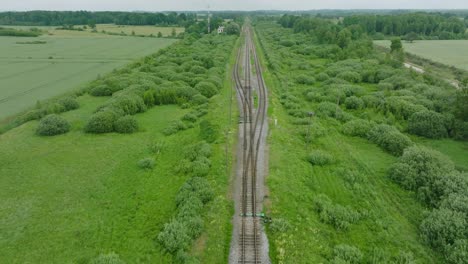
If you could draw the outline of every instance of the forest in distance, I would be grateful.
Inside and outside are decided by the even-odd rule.
[[[456,55],[468,53],[468,11],[454,10],[369,10],[138,12],[44,11],[0,12],[0,108],[10,112],[0,116],[0,185],[5,187],[0,196],[0,263],[80,263],[84,264],[165,263],[186,264],[209,263],[307,263],[353,264],[468,264],[468,72],[464,60]],[[261,107],[265,107],[265,127],[256,128]],[[259,229],[250,234],[245,220],[251,219]],[[262,209],[247,213],[249,203],[262,205]]]

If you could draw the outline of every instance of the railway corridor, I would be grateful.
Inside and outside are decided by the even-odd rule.
[[[252,30],[248,25],[243,28],[244,43],[239,49],[237,60],[233,72],[238,104],[240,110],[239,133],[237,152],[236,174],[234,196],[236,209],[233,219],[233,233],[229,261],[231,263],[270,263],[268,255],[268,242],[263,227],[261,217],[264,193],[264,182],[268,166],[266,139],[268,128],[267,109],[268,105],[267,90],[263,79],[261,65],[252,38]]]

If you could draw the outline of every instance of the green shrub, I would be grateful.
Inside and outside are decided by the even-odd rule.
[[[65,111],[69,111],[74,110],[79,108],[79,104],[75,98],[71,97],[66,97],[59,100],[58,103],[64,107]]]
[[[312,164],[313,165],[322,166],[333,163],[334,161],[334,159],[332,155],[324,151],[320,150],[316,150],[309,153],[309,154],[307,158],[308,162]]]
[[[185,150],[184,155],[189,161],[193,161],[199,158],[203,157],[208,158],[211,156],[212,152],[210,144],[207,143],[202,141],[196,144],[188,146]]]
[[[201,235],[202,231],[203,231],[204,225],[203,219],[199,216],[193,216],[195,217],[186,218],[184,219],[184,223],[187,227],[188,235],[193,239],[194,239]]]
[[[206,69],[204,67],[198,66],[194,66],[190,69],[190,73],[191,72],[195,74],[202,74],[206,73]]]
[[[453,264],[468,264],[468,239],[458,239],[450,246],[446,249],[447,253],[446,260],[447,258],[448,263]]]
[[[194,95],[192,99],[192,103],[196,105],[202,105],[207,103],[208,102],[208,98],[207,98],[201,94],[197,94],[195,95]]]
[[[147,109],[146,105],[143,99],[144,95],[140,96],[136,91],[130,91],[124,90],[115,94],[114,94],[112,98],[106,103],[98,108],[98,111],[104,109],[111,109],[115,111],[121,111],[127,115],[133,115],[139,113],[145,112]]]
[[[185,250],[190,245],[191,239],[189,232],[186,225],[176,220],[174,220],[164,225],[163,231],[158,234],[157,238],[159,242],[163,246],[165,250],[171,253],[174,253],[180,250]]]
[[[88,122],[85,127],[85,132],[90,133],[94,133],[98,134],[101,133],[109,133],[114,131],[114,124],[117,119],[118,119],[119,115],[117,112],[109,110],[104,110],[106,111],[101,111],[94,114],[93,114]]]
[[[203,81],[203,82],[198,83],[195,87],[196,90],[201,94],[207,98],[210,98],[218,93],[218,90],[214,84],[210,82]]]
[[[291,47],[295,45],[296,43],[292,40],[281,40],[279,44],[286,47]]]
[[[352,136],[367,137],[367,135],[374,125],[370,122],[366,120],[360,119],[356,119],[348,122],[343,125],[343,130],[342,130],[344,134]]]
[[[384,102],[384,100],[383,98],[378,96],[374,94],[370,95],[366,95],[361,98],[363,100],[365,107],[370,108],[376,108]]]
[[[186,130],[188,127],[182,121],[178,120],[173,122],[172,122],[169,126],[163,130],[163,134],[167,136],[175,134],[179,132],[180,131]]]
[[[176,203],[178,207],[186,203],[188,203],[193,199],[199,199],[204,205],[210,201],[214,198],[214,193],[209,183],[205,178],[197,177],[193,177],[184,184],[178,192],[176,198]]]
[[[334,252],[334,258],[332,262],[334,264],[339,264],[337,263],[344,264],[344,263],[351,264],[360,264],[362,263],[363,255],[359,249],[355,247],[343,244],[334,247],[333,254]]]
[[[300,75],[296,77],[296,82],[299,84],[307,85],[311,85],[315,83],[315,79],[313,77],[305,75]]]
[[[426,242],[432,246],[442,251],[447,247],[453,244],[460,239],[466,238],[468,227],[466,216],[462,213],[453,211],[446,209],[434,209],[427,218],[423,220],[420,227],[421,233]]]
[[[452,211],[460,212],[465,214],[468,218],[468,194],[467,183],[468,179],[466,174],[465,172],[464,179],[464,183],[459,186],[456,187],[458,190],[448,194],[442,201],[440,204],[439,208],[448,209]]]
[[[36,132],[38,135],[45,136],[52,136],[67,133],[70,129],[70,125],[68,121],[62,117],[58,115],[53,114],[45,117],[41,119],[37,128]]]
[[[192,122],[192,123],[197,121],[198,119],[198,118],[195,114],[191,113],[188,113],[186,114],[181,118],[183,121]]]
[[[397,130],[395,127],[383,124],[374,127],[369,131],[368,135],[368,139],[372,142],[378,145],[385,150],[394,155],[398,156],[402,154],[405,148],[409,147],[409,146],[413,145],[412,141],[406,136]]]
[[[355,96],[352,96],[345,99],[345,105],[347,109],[360,109],[364,107],[364,103],[363,100]]]
[[[158,155],[164,150],[165,146],[165,142],[163,141],[154,141],[156,142],[152,142],[149,146],[149,149],[151,153]]]
[[[128,116],[119,117],[121,118],[117,119],[114,125],[115,131],[119,133],[133,133],[137,131],[138,129],[138,124],[136,118],[132,117],[134,116],[126,115]]]
[[[209,143],[211,143],[215,142],[218,137],[219,131],[218,133],[219,128],[210,122],[211,121],[204,120],[200,122],[200,138],[205,141]]]
[[[351,71],[345,71],[338,74],[337,77],[338,78],[345,80],[352,83],[357,83],[361,82],[361,76],[359,73]]]
[[[317,80],[321,82],[328,80],[330,77],[329,78],[328,74],[321,72],[323,73],[319,73],[316,77]]]
[[[337,204],[333,204],[329,197],[325,195],[318,195],[314,200],[314,209],[318,212],[320,217],[320,221],[324,223],[330,224],[339,230],[347,230],[351,224],[356,223],[360,218],[360,214],[349,207],[345,207]]]
[[[466,187],[468,184],[464,179],[465,177],[460,175],[454,171],[454,164],[447,157],[436,151],[422,147],[415,146],[406,149],[396,164],[391,167],[389,171],[390,178],[401,185],[405,189],[416,191],[419,199],[429,205],[434,206],[438,204],[443,197]]]
[[[342,111],[340,107],[334,103],[328,102],[323,102],[319,104],[317,110],[317,115],[320,117],[331,117],[335,118],[341,115],[342,113]]]
[[[413,134],[426,137],[435,139],[444,138],[448,136],[446,125],[446,120],[443,115],[433,111],[425,110],[426,111],[417,112],[411,115],[408,121],[408,131]]]
[[[138,167],[139,167],[143,169],[153,169],[155,165],[155,162],[154,158],[145,158],[138,161]]]
[[[96,258],[94,259],[89,263],[94,264],[124,264],[126,263],[122,260],[120,258],[118,254],[111,252],[113,253],[105,254],[101,254]]]

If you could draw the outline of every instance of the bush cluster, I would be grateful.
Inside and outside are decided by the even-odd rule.
[[[352,136],[357,136],[365,138],[373,127],[375,125],[371,122],[366,120],[360,119],[356,119],[348,122],[343,125],[342,130],[344,134]]]
[[[361,99],[355,96],[350,96],[345,99],[345,105],[347,109],[360,109],[364,107],[364,101]]]
[[[299,84],[307,85],[311,85],[315,83],[316,80],[313,77],[306,75],[303,74],[296,77],[296,82]]]
[[[198,237],[202,233],[204,226],[203,220],[201,214],[205,205],[214,198],[214,193],[208,181],[200,176],[205,176],[208,172],[201,175],[195,167],[204,162],[210,163],[209,158],[211,154],[211,146],[205,142],[201,142],[187,148],[184,155],[185,159],[181,163],[189,164],[190,168],[184,167],[184,173],[188,173],[192,176],[179,190],[175,199],[177,207],[176,217],[164,226],[164,228],[157,237],[159,242],[168,252],[175,254],[182,259],[186,258],[186,251],[194,239]]]
[[[438,139],[447,137],[448,135],[447,126],[446,128],[447,120],[443,115],[433,111],[426,110],[424,111],[417,112],[411,115],[408,121],[408,131],[413,134],[430,138]]]
[[[138,124],[136,118],[132,116],[128,115],[121,117],[115,121],[114,127],[116,132],[119,133],[126,133],[128,134],[136,132],[138,129]]]
[[[90,84],[88,91],[91,95],[100,96],[113,96],[107,102],[99,107],[86,126],[85,131],[91,133],[107,133],[111,132],[130,133],[138,130],[134,119],[125,116],[144,112],[148,108],[156,105],[177,104],[187,107],[207,104],[207,99],[218,93],[223,84],[224,68],[225,63],[228,59],[228,52],[233,45],[235,37],[207,35],[199,39],[187,38],[170,48],[162,50],[153,56],[149,56],[123,69],[116,71],[105,77],[97,80]],[[170,135],[193,125],[194,120],[193,115],[189,115],[183,120],[189,123],[176,122],[164,131],[164,134]],[[200,109],[193,113],[198,117],[204,115],[206,110]]]
[[[207,142],[202,141],[202,142],[186,147],[184,155],[184,159],[181,160],[176,169],[177,172],[192,175],[196,177],[203,177],[208,175],[211,165],[210,159],[211,153],[211,147]]]
[[[406,189],[415,191],[419,199],[428,206],[435,208],[422,222],[420,228],[423,238],[431,245],[445,254],[449,263],[461,263],[458,262],[464,251],[463,246],[468,238],[468,174],[459,172],[454,169],[454,164],[447,157],[436,151],[421,147],[414,146],[407,149],[397,163],[392,166],[389,173],[389,177]]]
[[[361,216],[358,212],[349,207],[345,207],[338,204],[333,204],[329,197],[323,194],[317,196],[314,200],[314,207],[316,211],[320,216],[320,220],[324,223],[330,224],[339,230],[347,230],[351,224],[355,223],[360,220]]]
[[[32,120],[38,120],[48,115],[54,114],[58,114],[69,111],[79,108],[79,104],[74,96],[68,96],[60,98],[53,100],[51,100],[45,103],[37,102],[35,109],[29,111],[22,115],[21,115],[14,120],[13,123],[14,126],[18,126]]]
[[[58,115],[54,114],[51,114],[41,119],[37,128],[36,132],[38,135],[45,136],[52,136],[67,133],[70,129],[70,125],[68,121],[62,117]]]
[[[336,76],[339,78],[347,81],[353,83],[357,83],[361,82],[361,76],[359,73],[352,71],[345,71],[340,73]]]
[[[215,125],[211,123],[211,122],[207,120],[204,120],[200,122],[200,132],[199,134],[201,139],[209,143],[212,143],[216,141],[219,135],[219,128]]]
[[[369,132],[367,136],[370,141],[378,145],[385,150],[394,155],[399,156],[403,153],[404,149],[414,144],[407,136],[403,134],[394,127],[389,125],[382,124],[373,127]]]

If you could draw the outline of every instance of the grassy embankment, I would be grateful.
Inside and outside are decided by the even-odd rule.
[[[342,133],[342,125],[337,119],[321,116],[312,118],[309,140],[305,139],[308,133],[308,118],[290,116],[303,111],[316,111],[320,101],[305,100],[304,91],[313,91],[323,83],[319,80],[313,85],[294,84],[294,79],[301,74],[316,76],[327,69],[332,62],[315,56],[306,56],[278,44],[278,34],[284,39],[297,37],[298,41],[307,41],[299,34],[294,35],[290,30],[282,29],[275,25],[265,23],[257,26],[257,43],[263,59],[266,81],[270,91],[270,104],[269,115],[271,119],[277,119],[278,126],[272,125],[269,139],[270,149],[270,173],[268,177],[268,185],[270,193],[267,209],[273,220],[285,225],[270,225],[268,229],[272,262],[293,263],[321,263],[333,259],[335,246],[342,244],[354,246],[363,253],[365,261],[372,263],[382,263],[382,261],[414,259],[416,263],[440,263],[441,257],[422,241],[418,228],[426,210],[415,198],[415,194],[403,190],[389,179],[387,175],[389,167],[398,159],[365,139],[348,136]],[[451,140],[432,140],[419,138],[414,136],[413,141],[435,148],[452,158],[458,166],[465,167],[468,162],[466,152],[468,148],[467,143]],[[331,165],[313,166],[307,160],[309,153],[319,149],[332,157]],[[337,217],[330,219],[317,212],[316,199],[323,195],[329,196],[332,204],[328,217]],[[382,114],[372,109],[347,111],[354,116],[378,120],[384,118]],[[300,105],[300,111],[288,110],[281,103],[281,95],[290,94],[296,98],[283,102]],[[360,83],[365,89],[363,94],[377,91],[376,85]],[[333,226],[348,221],[349,228],[338,228]],[[266,53],[275,64],[273,70],[267,62]],[[358,219],[346,219],[355,213],[359,215]],[[313,49],[321,49],[319,44]],[[345,109],[342,104],[340,111]]]

